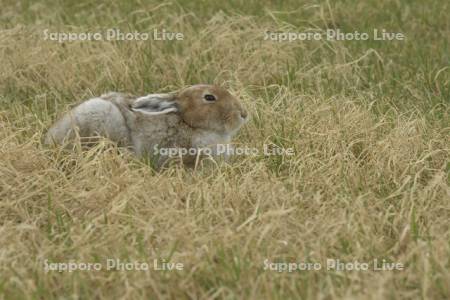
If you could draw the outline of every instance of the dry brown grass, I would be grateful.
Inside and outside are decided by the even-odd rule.
[[[137,20],[148,14],[152,19],[132,25],[141,30],[160,26],[184,33],[187,37],[183,42],[68,43],[64,46],[43,40],[39,33],[46,27],[68,31],[57,8],[53,14],[54,22],[44,16],[50,4],[34,4],[29,20],[16,4],[5,5],[4,23],[9,25],[1,31],[0,64],[0,224],[0,292],[3,299],[100,298],[156,299],[167,298],[285,299],[289,298],[334,299],[442,299],[450,297],[450,228],[448,74],[440,60],[445,43],[430,32],[431,48],[412,38],[404,44],[386,43],[371,47],[364,44],[313,42],[279,44],[261,41],[265,28],[292,30],[296,19],[282,20],[279,14],[267,12],[260,16],[219,12],[209,15],[195,9],[139,3],[143,10],[154,9],[165,17],[139,11]],[[41,136],[56,117],[83,99],[110,90],[140,93],[169,90],[197,82],[214,82],[227,86],[242,99],[253,118],[236,139],[237,145],[261,148],[269,143],[295,148],[295,156],[236,156],[232,164],[221,163],[192,171],[175,166],[162,172],[156,172],[148,165],[106,141],[87,151],[66,152],[46,149],[41,144]],[[44,272],[44,262],[104,262],[107,258],[145,262],[161,259],[184,263],[184,271],[106,271]],[[289,273],[264,270],[264,259],[276,262],[321,262],[324,267],[327,257],[347,262],[370,262],[376,258],[405,264],[404,271],[300,271]],[[111,3],[111,10],[99,14],[107,19],[93,19],[87,10],[72,20],[75,29],[86,30],[124,24],[125,13]],[[306,19],[318,26],[332,20],[327,4],[322,4]],[[358,23],[358,19],[342,5],[333,6],[334,18]],[[429,61],[421,61],[420,51],[437,54]],[[438,26],[444,19],[436,10],[430,12]],[[415,4],[411,13],[418,13],[421,4]],[[414,24],[404,30],[413,36]],[[243,10],[252,8],[241,3]]]

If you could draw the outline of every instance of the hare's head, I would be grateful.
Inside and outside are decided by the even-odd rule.
[[[171,113],[175,113],[179,114],[182,120],[192,128],[210,130],[221,134],[232,135],[244,124],[247,119],[247,112],[241,105],[238,100],[225,89],[215,85],[208,85],[196,85],[183,89],[179,92],[168,94],[152,94],[137,99],[132,105],[133,110],[152,115],[157,115]]]

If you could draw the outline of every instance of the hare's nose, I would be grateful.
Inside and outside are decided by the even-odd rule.
[[[241,117],[244,119],[246,119],[248,115],[247,112],[248,111],[242,110],[241,111]]]

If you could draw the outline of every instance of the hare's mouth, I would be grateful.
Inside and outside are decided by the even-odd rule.
[[[245,118],[239,117],[238,121],[234,124],[236,125],[230,128],[231,129],[226,130],[226,134],[231,137],[235,136],[242,127],[247,121],[247,118]]]
[[[240,118],[241,125],[243,125],[248,122],[249,118],[249,117],[246,113],[244,117],[241,113]]]

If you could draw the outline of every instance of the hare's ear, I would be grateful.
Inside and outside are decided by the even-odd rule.
[[[176,96],[175,94],[150,94],[145,96],[144,96],[137,99],[132,103],[131,108],[132,110],[144,113],[150,115],[157,115],[166,114],[172,112],[178,112],[178,108],[177,104],[175,100]]]

